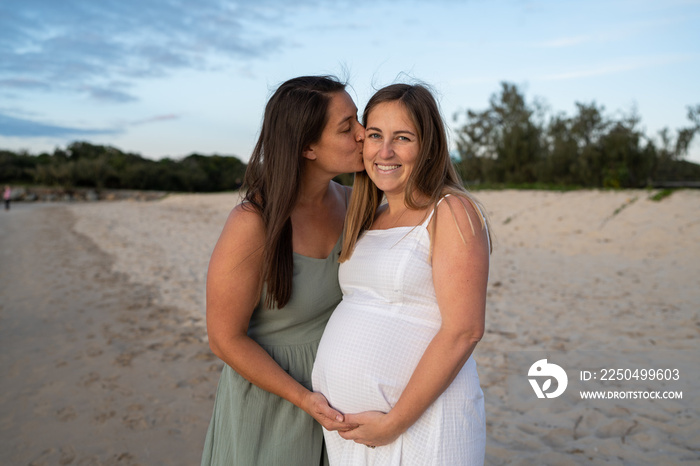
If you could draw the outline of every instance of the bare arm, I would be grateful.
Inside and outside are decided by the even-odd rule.
[[[239,205],[231,212],[212,254],[207,275],[206,298],[207,329],[210,347],[215,354],[242,376],[258,387],[284,398],[308,413],[329,430],[339,430],[351,428],[343,420],[342,414],[331,408],[323,395],[309,391],[279,366],[265,350],[247,335],[248,325],[254,309],[258,303],[262,287],[261,277],[264,230],[263,222],[258,214]]]
[[[489,262],[489,250],[486,231],[479,228],[479,213],[465,200],[452,196],[445,199],[438,208],[437,223],[434,236],[432,265],[435,288],[442,321],[441,327],[428,346],[396,404],[389,413],[367,412],[346,416],[346,421],[359,424],[359,428],[340,434],[344,438],[368,445],[385,445],[393,441],[415,423],[430,405],[447,389],[469,358],[484,332],[486,290]],[[468,217],[471,217],[475,232],[473,235]]]

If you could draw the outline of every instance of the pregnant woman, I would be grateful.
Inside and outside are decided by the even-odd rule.
[[[328,323],[320,343],[312,377],[313,389],[325,395],[331,406],[345,414],[345,422],[359,426],[346,432],[324,431],[331,465],[467,465],[484,464],[485,425],[483,397],[472,353],[484,330],[486,289],[488,277],[490,243],[487,224],[476,201],[463,188],[450,160],[444,124],[433,96],[425,87],[397,84],[379,90],[368,103],[364,113],[365,135],[363,157],[366,173],[357,174],[346,221],[339,277],[343,298]]]

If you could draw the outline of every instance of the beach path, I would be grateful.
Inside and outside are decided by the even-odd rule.
[[[150,285],[135,284],[111,267],[113,259],[98,248],[92,241],[74,230],[75,216],[66,205],[18,206],[0,216],[0,444],[0,464],[62,465],[67,464],[102,464],[186,465],[198,464],[213,403],[213,391],[222,364],[209,351],[203,326],[188,325],[188,317],[178,309],[157,304],[158,289]]]

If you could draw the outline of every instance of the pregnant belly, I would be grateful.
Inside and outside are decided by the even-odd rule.
[[[354,413],[369,410],[389,411],[397,401],[429,343],[437,331],[436,326],[416,319],[405,319],[399,314],[380,309],[343,302],[335,310],[325,330],[318,349],[312,377],[314,389],[324,394],[332,406],[344,413]]]

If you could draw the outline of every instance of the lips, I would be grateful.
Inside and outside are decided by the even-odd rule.
[[[381,171],[389,171],[394,170],[400,167],[402,165],[386,165],[376,164],[378,170]]]

